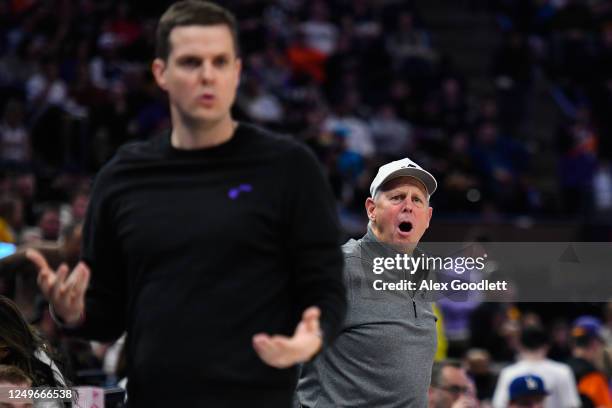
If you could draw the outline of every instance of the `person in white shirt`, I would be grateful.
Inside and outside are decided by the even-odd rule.
[[[568,365],[545,358],[548,350],[548,341],[546,333],[542,329],[533,327],[524,329],[521,338],[521,352],[519,361],[503,369],[500,374],[494,395],[492,404],[494,408],[507,408],[509,401],[509,386],[513,379],[526,375],[535,375],[541,377],[549,394],[544,401],[544,408],[575,408],[580,406],[575,379]]]

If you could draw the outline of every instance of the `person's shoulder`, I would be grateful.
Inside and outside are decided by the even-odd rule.
[[[347,262],[353,261],[357,261],[361,263],[365,260],[368,261],[368,255],[364,253],[363,249],[362,244],[363,239],[358,239],[350,238],[346,243],[342,245],[341,249],[344,257]]]
[[[353,256],[359,251],[360,241],[361,240],[356,240],[352,238],[351,238],[344,244],[343,244],[341,248],[344,255],[347,256]]]
[[[164,143],[167,143],[168,136],[167,132],[157,134],[146,140],[129,141],[119,147],[113,156],[105,165],[106,168],[132,163],[145,162],[155,160],[163,159],[164,151]]]
[[[519,361],[508,365],[504,367],[500,370],[500,378],[513,378],[517,376],[522,374],[522,372],[526,370],[525,363],[524,361]]]
[[[163,145],[169,137],[166,133],[160,133],[147,140],[134,141],[128,142],[119,147],[113,159],[115,159],[117,163],[121,163],[135,161],[140,161],[157,160],[163,158]]]
[[[571,374],[571,369],[569,365],[561,362],[556,361],[549,359],[544,359],[543,364],[546,368],[548,370],[555,373],[556,374],[563,376],[570,374]]]
[[[129,142],[119,147],[112,157],[100,168],[96,175],[97,184],[104,185],[111,183],[123,174],[126,169],[134,168],[140,165],[157,161],[163,158],[163,154],[159,146],[159,138],[155,137],[150,140],[142,141],[135,141]]]

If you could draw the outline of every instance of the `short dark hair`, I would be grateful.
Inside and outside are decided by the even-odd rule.
[[[156,57],[166,61],[171,51],[170,36],[171,31],[176,27],[182,26],[197,25],[203,26],[224,25],[228,27],[232,36],[236,56],[240,55],[238,40],[238,32],[236,20],[233,14],[228,10],[208,1],[188,0],[184,0],[172,4],[161,17],[158,23],[156,34]]]
[[[0,365],[0,382],[4,382],[16,385],[20,385],[27,384],[28,388],[32,384],[32,380],[19,368],[15,366],[9,365]]]
[[[549,339],[547,333],[542,329],[538,327],[528,327],[523,329],[520,340],[521,344],[525,349],[533,351],[541,348],[545,346],[549,345]]]
[[[441,361],[435,362],[432,369],[431,382],[431,387],[439,387],[444,385],[442,379],[442,373],[444,368],[449,367],[453,367],[459,369],[463,368],[459,360],[449,359]]]

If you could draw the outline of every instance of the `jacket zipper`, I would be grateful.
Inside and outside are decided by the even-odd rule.
[[[418,318],[416,304],[414,300],[411,302],[413,303],[413,307],[414,311],[415,319]]]

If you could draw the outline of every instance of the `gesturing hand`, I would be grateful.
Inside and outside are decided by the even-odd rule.
[[[308,361],[322,347],[322,341],[319,322],[321,312],[319,308],[313,306],[305,310],[299,323],[292,337],[277,335],[268,335],[264,333],[256,334],[253,338],[253,346],[261,359],[269,365],[278,368],[286,368],[298,363]]]
[[[28,249],[25,256],[36,265],[38,269],[38,275],[37,282],[44,296],[51,304],[56,314],[63,319],[66,324],[74,324],[79,322],[83,315],[85,307],[85,292],[88,286],[90,275],[90,271],[85,263],[79,262],[70,275],[68,267],[65,263],[61,264],[56,272],[51,269],[43,255],[35,249]]]

